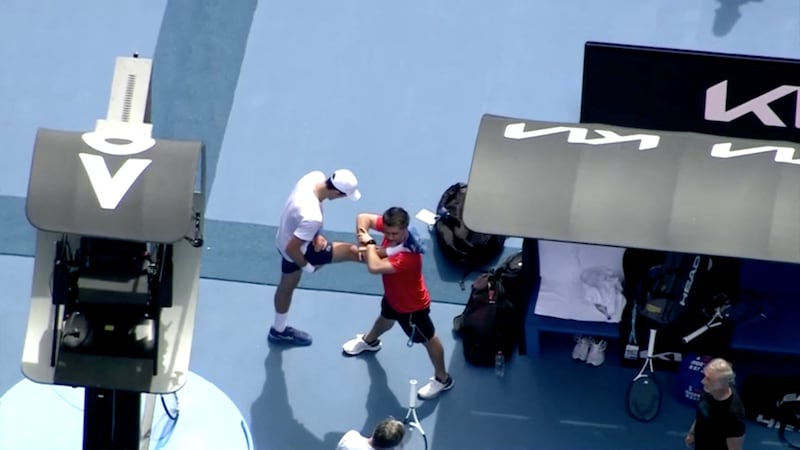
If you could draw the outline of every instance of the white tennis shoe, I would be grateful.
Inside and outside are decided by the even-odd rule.
[[[448,379],[443,382],[438,380],[436,377],[431,377],[429,382],[420,388],[417,393],[418,397],[423,400],[429,400],[434,398],[443,392],[452,389],[454,382],[452,376],[448,376]]]
[[[604,340],[600,340],[598,341],[592,341],[586,358],[586,363],[593,366],[600,366],[605,360],[605,351],[608,343]]]
[[[587,337],[579,336],[575,337],[576,344],[573,349],[572,356],[573,359],[582,361],[586,361],[588,355],[590,350],[591,342],[592,344],[591,338]]]
[[[364,334],[357,334],[355,338],[348,341],[344,344],[342,348],[344,353],[351,356],[355,356],[365,351],[369,351],[376,352],[380,350],[382,345],[379,338],[372,346],[363,340]]]

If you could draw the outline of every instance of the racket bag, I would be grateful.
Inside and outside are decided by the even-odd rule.
[[[691,352],[724,356],[728,352],[732,327],[727,324],[710,330],[694,340],[688,345],[682,342],[683,337],[703,326],[712,316],[715,308],[722,299],[739,300],[739,275],[740,261],[734,258],[712,257],[707,255],[632,249],[627,249],[623,259],[623,267],[626,281],[625,292],[628,302],[622,318],[620,330],[624,340],[629,341],[631,326],[635,326],[634,333],[640,343],[647,338],[647,329],[659,329],[659,339],[654,350],[656,354],[671,353],[674,357],[654,358],[654,363],[659,369],[678,370],[683,353]],[[638,365],[637,361],[630,361],[634,365]]]

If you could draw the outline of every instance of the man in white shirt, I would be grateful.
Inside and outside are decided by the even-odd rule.
[[[402,422],[390,417],[377,424],[371,436],[369,437],[362,436],[358,431],[353,430],[349,431],[342,437],[337,446],[336,450],[389,450],[398,447],[402,442],[405,432],[405,428]]]
[[[361,197],[356,176],[348,169],[339,169],[328,177],[321,171],[313,171],[302,177],[295,185],[284,206],[276,236],[276,245],[282,257],[281,278],[274,297],[275,314],[274,323],[270,329],[268,337],[270,342],[305,346],[310,345],[312,341],[309,334],[287,325],[288,312],[291,304],[292,295],[300,280],[303,272],[312,273],[322,266],[333,262],[358,260],[358,246],[349,243],[328,242],[321,232],[323,224],[322,201],[348,197],[355,201]]]

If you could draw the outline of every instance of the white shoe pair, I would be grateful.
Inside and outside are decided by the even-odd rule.
[[[572,353],[572,358],[576,360],[585,361],[588,365],[597,366],[603,364],[605,357],[605,351],[608,343],[604,340],[595,340],[591,337],[579,336],[575,336],[576,344]]]
[[[417,395],[420,399],[427,400],[433,399],[443,392],[451,389],[454,384],[452,377],[449,375],[447,380],[441,381],[435,377],[431,377],[428,383],[418,389]],[[357,334],[356,337],[348,341],[343,345],[342,349],[345,354],[352,356],[358,355],[366,351],[377,352],[383,347],[379,339],[375,342],[371,344],[365,343],[363,334]]]

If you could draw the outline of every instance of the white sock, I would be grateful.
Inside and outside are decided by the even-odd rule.
[[[275,313],[273,328],[279,333],[284,331],[286,327],[288,318],[288,313]]]

